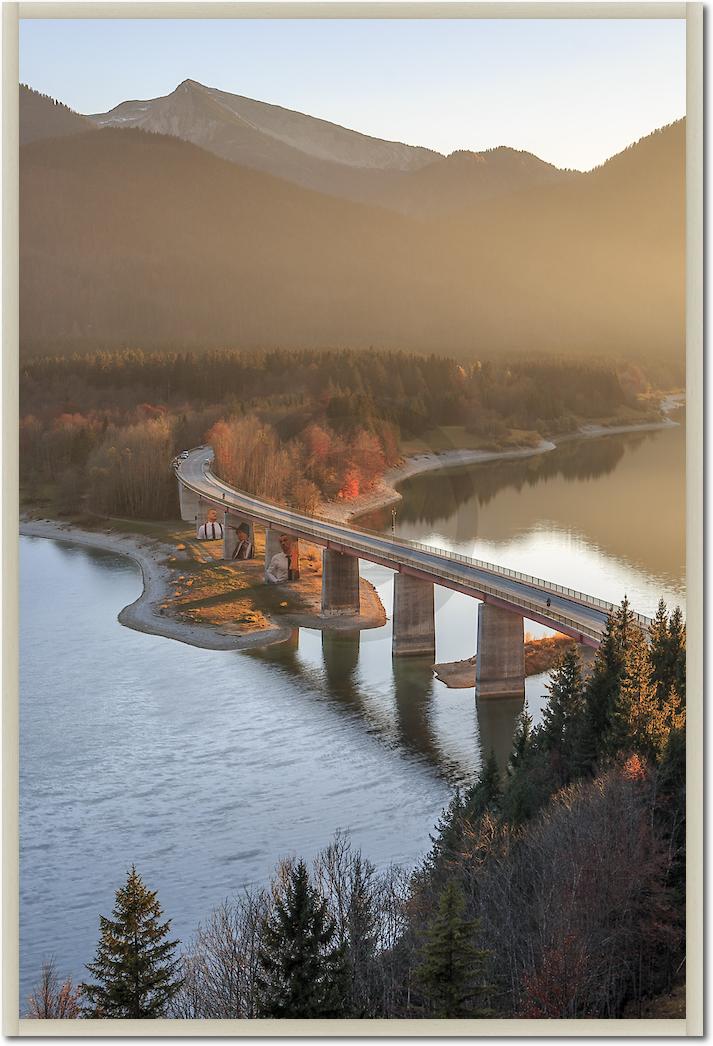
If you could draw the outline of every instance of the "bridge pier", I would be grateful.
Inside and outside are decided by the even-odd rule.
[[[392,652],[393,657],[410,656],[426,656],[435,659],[434,583],[399,572],[394,574],[394,594]]]
[[[224,533],[223,548],[223,561],[232,561],[238,542],[237,527],[246,527],[248,531],[248,538],[252,546],[253,554],[250,558],[254,557],[254,526],[252,522],[242,517],[225,510],[223,520]]]
[[[180,514],[183,521],[197,524],[201,510],[201,500],[199,496],[187,488],[183,483],[179,482],[178,485]]]
[[[330,549],[324,549],[322,559],[322,584],[321,611],[323,616],[357,616],[360,611],[360,593],[359,562],[358,558]]]
[[[282,551],[280,543],[280,535],[279,531],[270,528],[266,528],[265,533],[265,543],[264,566],[266,576],[273,557]]]
[[[513,697],[524,698],[525,686],[524,645],[524,618],[518,614],[491,604],[481,603],[478,608],[478,622],[476,672],[476,692],[478,697]]]

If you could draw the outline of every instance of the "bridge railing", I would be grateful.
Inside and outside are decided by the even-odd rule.
[[[366,528],[352,522],[344,523],[316,513],[307,515],[266,503],[246,492],[228,486],[207,469],[204,477],[223,485],[232,492],[252,503],[255,507],[250,510],[268,523],[275,523],[274,515],[286,514],[298,517],[300,531],[316,537],[324,537],[317,528],[309,526],[312,521],[345,531],[345,542],[355,549],[373,554],[373,549],[355,540],[355,532],[382,542],[386,539],[401,553],[400,560],[404,560],[403,550],[412,550],[533,586],[564,596],[587,607],[601,609],[609,615],[617,609],[615,604],[559,584],[499,565],[413,540]],[[547,616],[596,639],[601,638],[601,632],[585,628],[581,623],[549,606],[546,611]],[[542,615],[544,609],[541,605],[509,592],[507,601]],[[503,592],[478,581],[478,587],[485,593],[501,598]],[[443,565],[438,571],[451,580],[462,583],[465,579],[459,573],[448,572]],[[652,619],[633,611],[635,621],[644,629],[648,629]],[[181,477],[181,482],[199,496],[207,497],[200,488]],[[411,559],[409,564],[423,570],[425,566],[421,561]]]
[[[609,614],[617,609],[615,604],[560,584],[460,553],[431,545],[404,537],[395,538],[387,533],[373,530],[352,522],[342,524],[327,517],[315,513],[308,517],[333,526],[344,527],[350,534],[355,531],[384,540],[390,540],[396,549],[408,548],[455,562],[502,577],[540,588],[566,597],[589,607],[600,609]],[[652,619],[632,610],[635,620],[643,627],[648,627]],[[453,580],[463,580],[454,576]]]

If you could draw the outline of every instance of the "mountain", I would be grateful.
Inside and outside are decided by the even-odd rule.
[[[579,172],[561,170],[529,153],[505,147],[500,147],[482,152],[457,151],[446,157],[440,157],[416,170],[401,173],[390,180],[372,184],[371,193],[365,192],[362,198],[413,215],[443,215],[456,212],[466,207],[477,206],[499,197],[543,185],[558,184],[580,177]]]
[[[123,102],[111,111],[89,117],[99,127],[135,128],[181,138],[240,165],[269,173],[324,193],[375,204],[418,216],[441,214],[528,187],[571,178],[573,172],[563,172],[528,153],[502,148],[479,153],[457,152],[448,157],[427,149],[379,139],[304,114],[208,87],[187,79],[169,95],[149,100]]]
[[[640,142],[591,173],[523,189],[442,216],[418,219],[384,208],[309,190],[268,174],[227,161],[175,137],[111,128],[69,138],[32,143],[21,148],[21,339],[24,352],[134,345],[146,347],[289,346],[378,346],[486,356],[502,352],[646,354],[681,358],[685,339],[684,237],[685,129],[681,121]]]
[[[63,104],[22,84],[19,89],[19,140],[21,145],[42,139],[79,134],[93,129],[94,124],[88,117],[78,114]]]
[[[192,80],[186,80],[167,96],[141,101],[126,101],[105,114],[94,114],[89,118],[99,127],[135,128],[181,138],[235,163],[282,177],[301,185],[336,195],[357,198],[370,192],[374,173],[383,174],[387,180],[390,173],[415,170],[441,155],[427,149],[379,139],[281,107],[206,87]]]

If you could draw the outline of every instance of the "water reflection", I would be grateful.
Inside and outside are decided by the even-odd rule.
[[[506,770],[512,749],[513,734],[519,717],[526,701],[520,697],[508,698],[486,699],[477,701],[477,712],[479,728],[481,759],[485,761],[490,753],[494,752],[498,766],[503,774]]]
[[[399,741],[404,743],[443,771],[447,769],[447,761],[441,748],[436,742],[432,731],[431,708],[434,688],[433,663],[430,659],[410,658],[396,658],[392,659],[394,696],[398,728]]]
[[[552,451],[528,458],[500,461],[415,477],[399,486],[404,499],[398,507],[396,529],[404,537],[436,544],[567,584],[618,602],[626,592],[645,602],[637,608],[651,614],[661,594],[672,604],[685,601],[685,411],[675,415],[680,424],[671,428],[565,441]],[[364,516],[360,522],[375,529],[391,529],[391,511]]]

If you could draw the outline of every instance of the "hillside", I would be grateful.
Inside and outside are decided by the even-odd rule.
[[[208,87],[188,79],[168,95],[148,100],[126,101],[106,113],[89,117],[99,127],[133,128],[181,138],[232,162],[281,177],[304,187],[348,199],[375,204],[417,216],[431,216],[487,201],[503,194],[573,177],[573,172],[563,172],[527,153],[505,148],[478,153],[459,151],[447,157],[431,150],[380,139],[285,108]]]
[[[375,138],[292,110],[210,88],[191,80],[185,80],[169,95],[143,101],[125,101],[105,114],[94,114],[89,118],[99,127],[133,128],[181,138],[235,163],[284,178],[306,187],[349,198],[371,197],[378,185],[390,186],[394,173],[415,170],[440,156],[430,150]]]
[[[19,88],[19,125],[20,129],[19,140],[21,145],[31,142],[54,137],[75,135],[93,129],[93,123],[89,118],[75,112],[63,104],[22,84]]]
[[[683,124],[677,124],[642,142],[589,175],[511,194],[461,211],[450,219],[416,220],[385,209],[324,195],[218,158],[177,138],[111,128],[81,136],[31,144],[21,150],[21,332],[23,349],[126,345],[188,347],[243,345],[391,347],[485,355],[507,351],[640,353],[676,358],[684,346],[683,229]]]

